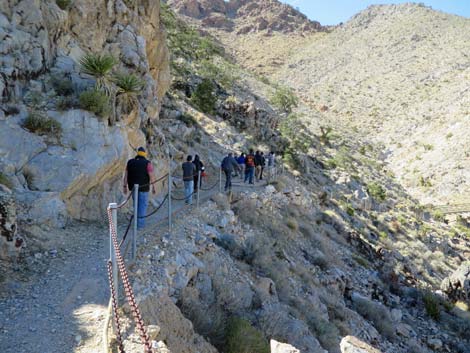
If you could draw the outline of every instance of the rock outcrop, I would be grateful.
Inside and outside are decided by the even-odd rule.
[[[457,270],[448,277],[444,279],[441,285],[442,291],[448,295],[451,300],[456,301],[461,300],[467,303],[470,298],[470,262],[467,261],[460,266]]]
[[[168,4],[174,8],[180,14],[199,20],[205,25],[230,31],[234,30],[241,34],[243,33],[264,31],[289,33],[294,32],[304,32],[323,31],[327,29],[315,21],[311,21],[303,14],[289,5],[280,2],[276,0],[232,0],[228,1],[218,0],[169,0]]]
[[[133,155],[132,146],[146,145],[146,139],[140,128],[149,121],[158,119],[162,98],[170,84],[169,59],[164,30],[160,24],[160,7],[158,2],[142,0],[131,3],[119,0],[107,1],[76,0],[61,9],[55,1],[12,0],[0,3],[0,98],[2,105],[0,112],[0,171],[13,183],[19,206],[18,218],[28,224],[41,221],[44,226],[63,226],[68,217],[80,219],[102,219],[106,203],[120,198],[120,180],[126,159]],[[72,96],[78,97],[81,92],[93,85],[93,79],[80,73],[79,62],[86,53],[111,54],[116,60],[115,71],[132,73],[141,79],[143,86],[138,98],[138,107],[128,114],[122,114],[119,122],[113,126],[91,113],[75,108],[74,97],[66,109],[58,109],[62,94],[54,81],[61,80],[68,82]],[[62,133],[55,137],[30,132],[23,127],[25,120],[37,113],[58,122]]]
[[[22,240],[17,237],[17,232],[16,207],[14,199],[10,191],[6,188],[0,185],[0,260],[11,260],[18,253],[18,249],[22,246]]]

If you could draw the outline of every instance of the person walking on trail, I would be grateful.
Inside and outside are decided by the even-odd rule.
[[[260,157],[261,155],[260,162],[260,171],[259,180],[263,180],[263,175],[266,165],[266,159],[264,155],[264,152],[260,152]]]
[[[137,228],[140,229],[144,228],[145,224],[145,217],[147,210],[150,187],[152,190],[152,194],[156,193],[154,182],[155,184],[155,177],[153,165],[147,158],[147,153],[143,147],[139,147],[135,158],[131,159],[127,162],[124,178],[123,188],[126,195],[129,190],[132,191],[135,184],[139,184],[138,197],[136,201],[134,198],[134,192],[132,195],[134,203],[138,201],[137,224]]]
[[[226,178],[225,186],[224,190],[226,191],[231,190],[232,186],[232,174],[234,171],[238,171],[240,167],[239,166],[232,153],[229,153],[223,160],[221,164],[221,168],[225,174]]]
[[[255,156],[255,172],[256,180],[259,181],[260,179],[261,172],[262,168],[262,156],[260,152],[261,151],[256,151]]]
[[[245,153],[241,153],[239,157],[237,157],[237,162],[240,168],[240,176],[243,181],[244,176],[245,166],[245,159],[246,157]]]
[[[192,203],[192,196],[194,192],[194,177],[196,174],[196,168],[194,164],[193,162],[192,164],[192,156],[190,155],[189,154],[186,160],[187,161],[182,164],[183,174],[183,178],[185,193],[185,203],[191,205]]]
[[[268,177],[270,178],[274,177],[275,159],[275,155],[273,151],[271,151],[267,157],[268,171]]]
[[[200,159],[199,155],[196,154],[194,158],[194,159],[193,163],[195,167],[194,184],[194,190],[196,193],[199,187],[202,183],[202,173],[204,170],[204,166],[201,160]],[[201,172],[201,180],[199,180],[199,172]]]
[[[250,184],[254,184],[254,177],[255,161],[255,157],[251,148],[250,151],[248,155],[246,156],[245,161],[245,178],[244,180],[245,184],[248,180]]]

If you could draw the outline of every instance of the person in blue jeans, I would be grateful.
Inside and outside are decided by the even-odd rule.
[[[183,177],[185,192],[185,200],[186,204],[192,204],[192,196],[194,192],[194,177],[196,174],[196,168],[194,164],[193,162],[192,164],[192,157],[193,156],[189,155],[186,160],[186,162],[182,164],[183,173]]]
[[[248,180],[250,184],[254,184],[255,163],[255,158],[254,153],[252,149],[251,148],[249,153],[245,158],[245,176],[244,180],[245,184]]]
[[[139,147],[135,158],[128,160],[124,177],[124,186],[123,184],[124,193],[127,194],[129,190],[132,191],[135,184],[139,184],[138,201],[138,211],[137,228],[140,229],[144,228],[145,224],[145,217],[147,210],[150,188],[152,189],[152,193],[155,194],[156,192],[154,184],[155,180],[154,169],[152,163],[147,158],[147,153],[143,147]],[[132,195],[134,204],[136,201],[134,198],[134,192]]]

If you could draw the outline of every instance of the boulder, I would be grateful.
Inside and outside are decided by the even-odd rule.
[[[271,339],[270,344],[270,352],[273,353],[300,353],[300,351],[291,345],[285,343],[281,343],[275,340]]]
[[[460,265],[458,269],[448,277],[443,280],[441,284],[441,290],[450,297],[449,298],[455,301],[460,300],[467,301],[470,297],[470,260]]]
[[[379,350],[353,336],[345,336],[341,341],[340,345],[341,353],[382,353]]]

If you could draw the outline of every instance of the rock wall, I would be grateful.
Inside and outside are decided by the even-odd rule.
[[[144,0],[130,2],[119,0],[74,0],[63,10],[54,1],[24,0],[7,0],[0,3],[0,99],[2,103],[0,111],[0,172],[13,184],[18,206],[18,219],[27,224],[40,223],[51,227],[63,226],[69,216],[79,219],[102,219],[106,204],[120,198],[121,178],[126,160],[133,156],[132,146],[146,145],[146,138],[140,128],[149,121],[158,119],[161,100],[170,84],[169,55],[166,45],[165,32],[160,23],[160,2]],[[65,110],[56,108],[59,94],[52,82],[57,77],[68,77],[76,95],[94,84],[90,78],[80,73],[79,62],[85,53],[110,54],[117,60],[115,71],[136,74],[143,82],[143,89],[138,96],[139,108],[121,116],[120,121],[112,126],[93,114],[76,108]],[[62,131],[59,138],[34,134],[21,127],[33,110],[39,110],[43,116],[54,119],[62,125]]]

